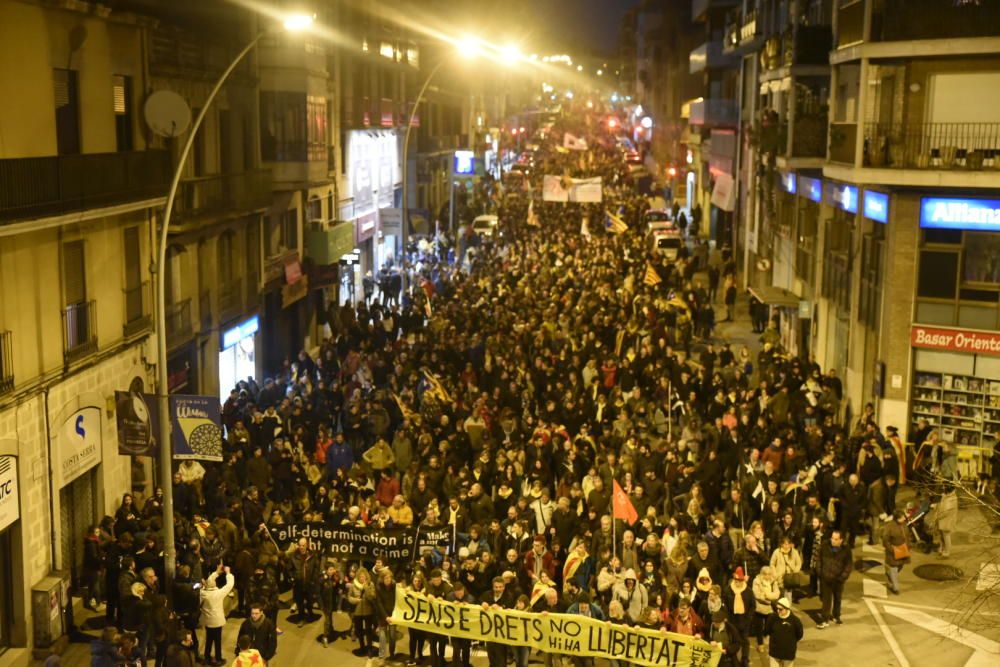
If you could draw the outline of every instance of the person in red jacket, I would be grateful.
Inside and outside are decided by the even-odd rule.
[[[555,561],[551,552],[547,549],[544,535],[535,535],[533,542],[533,548],[524,556],[524,569],[527,576],[531,581],[533,585],[540,580],[543,573],[551,579],[555,579]]]

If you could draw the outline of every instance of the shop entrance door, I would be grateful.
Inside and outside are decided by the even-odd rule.
[[[10,529],[0,532],[0,655],[10,646],[11,629],[13,618],[13,597],[14,587],[11,580],[12,563],[11,558],[11,548]]]
[[[71,585],[75,588],[78,584],[78,578],[82,572],[83,556],[83,537],[88,527],[97,522],[95,518],[95,489],[97,468],[93,468],[80,476],[60,490],[60,519],[61,537],[60,544],[62,569],[70,571]]]

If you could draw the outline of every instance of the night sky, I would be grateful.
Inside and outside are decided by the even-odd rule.
[[[544,28],[545,32],[532,35],[531,41],[538,40],[540,44],[548,43],[576,53],[583,51],[596,51],[610,54],[617,50],[618,33],[624,13],[639,0],[536,0],[532,4],[532,19],[522,27],[530,31],[534,25]]]

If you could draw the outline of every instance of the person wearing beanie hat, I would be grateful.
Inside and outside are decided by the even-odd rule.
[[[741,644],[739,631],[729,619],[729,615],[723,607],[713,612],[711,618],[711,624],[707,639],[712,645],[721,649],[723,653],[718,663],[719,667],[734,667],[738,664],[737,657]]]
[[[776,604],[776,610],[769,615],[765,623],[765,633],[770,639],[768,653],[771,665],[778,667],[793,667],[796,655],[798,642],[803,638],[804,630],[801,621],[791,611],[792,604],[787,597],[781,597]]]

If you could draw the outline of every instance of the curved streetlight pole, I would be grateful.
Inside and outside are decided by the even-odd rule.
[[[409,287],[409,283],[406,265],[409,221],[408,208],[408,148],[413,122],[430,82],[445,63],[447,59],[441,59],[431,70],[425,80],[413,104],[408,120],[404,138],[401,175],[402,179],[402,223],[401,227],[402,257],[402,274],[401,279],[404,295]],[[451,168],[449,165],[449,177]]]
[[[176,551],[173,515],[172,460],[171,426],[168,391],[166,315],[165,292],[165,266],[168,234],[176,196],[184,167],[198,132],[209,108],[220,90],[237,66],[269,31],[263,31],[256,36],[234,59],[214,85],[192,125],[176,166],[167,197],[160,234],[156,267],[156,309],[155,326],[157,341],[157,394],[159,418],[159,447],[160,481],[163,493],[164,569],[165,584],[162,591],[172,600],[172,585],[176,568]]]

